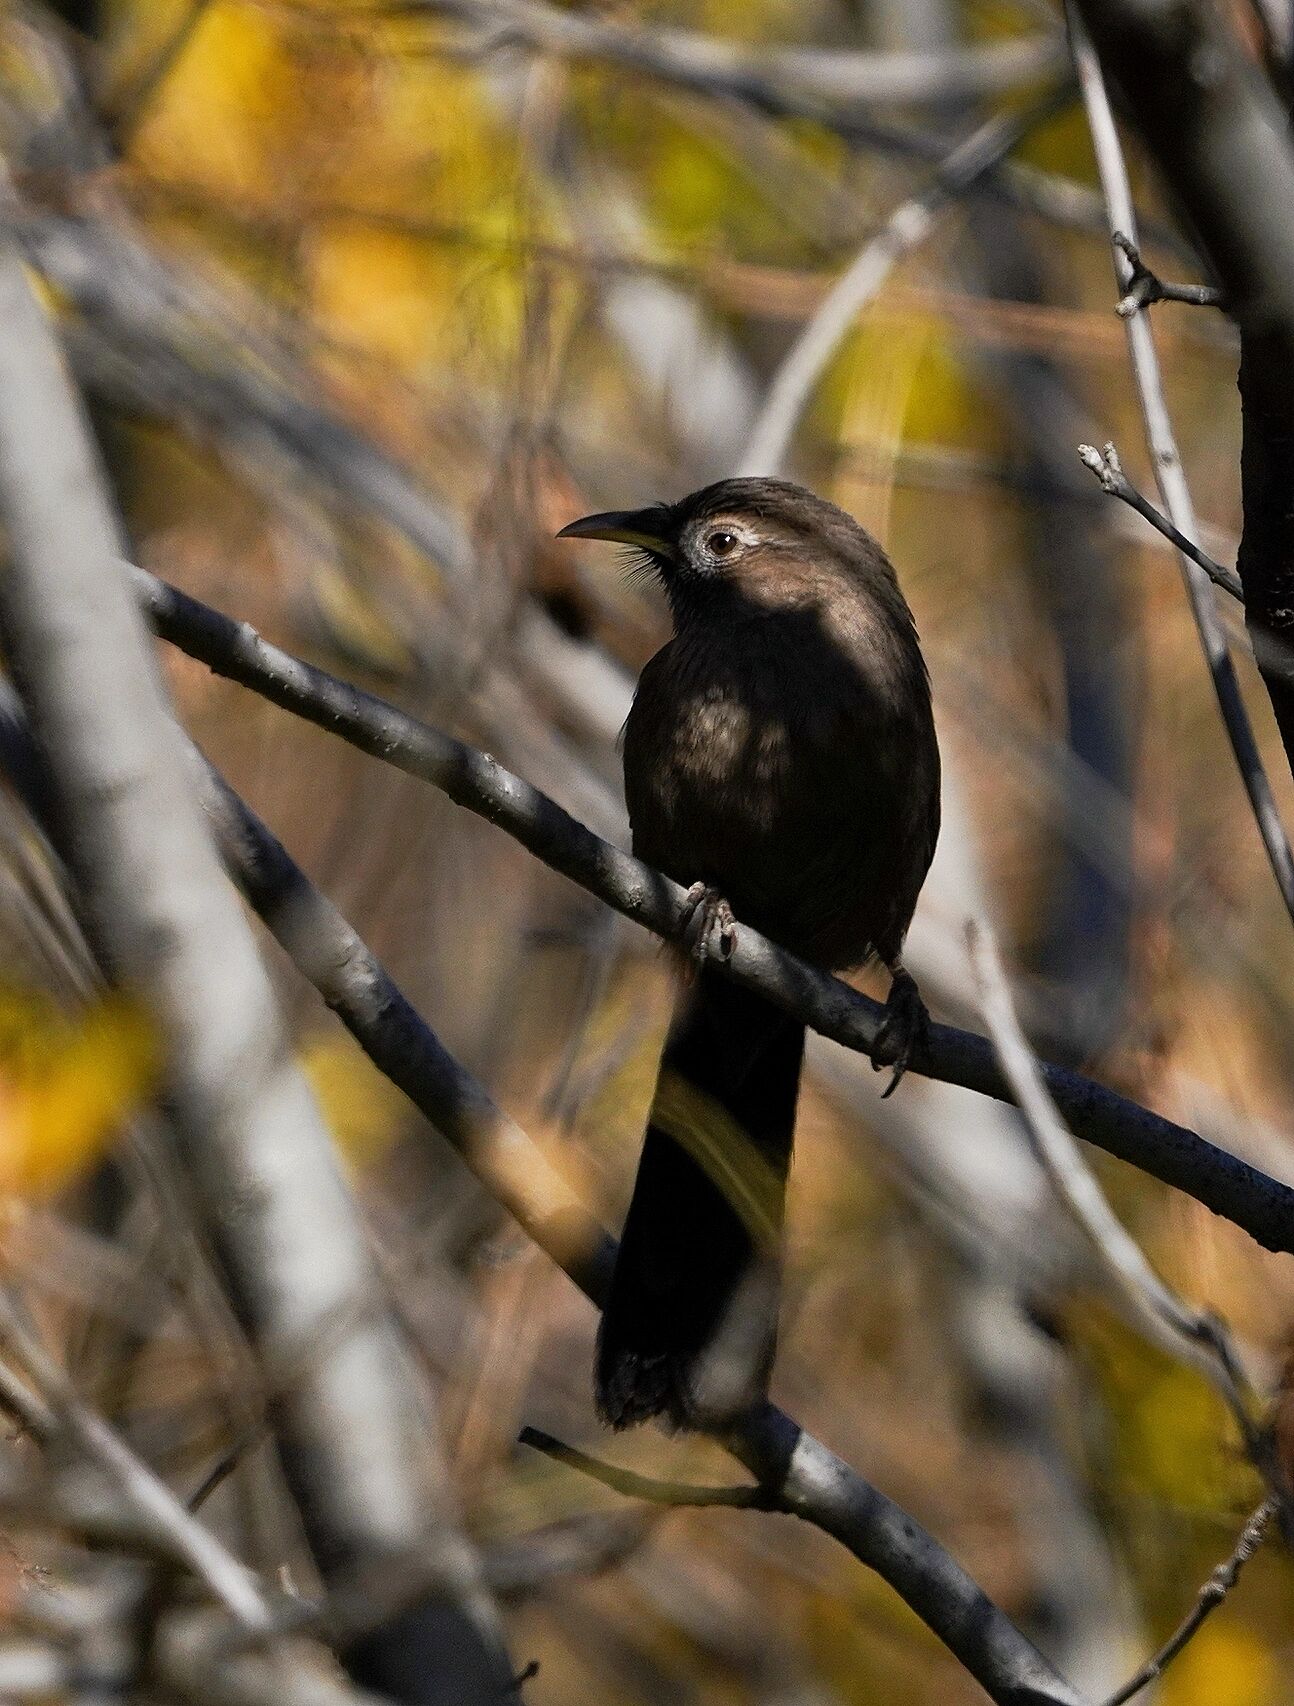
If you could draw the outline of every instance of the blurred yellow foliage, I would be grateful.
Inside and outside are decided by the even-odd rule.
[[[140,1010],[120,997],[106,997],[84,1013],[72,1016],[60,1012],[51,1000],[28,991],[0,992],[0,1190],[7,1194],[50,1195],[77,1178],[108,1147],[124,1120],[155,1083],[160,1059],[154,1034]]]
[[[1250,1630],[1223,1621],[1208,1622],[1166,1672],[1157,1695],[1159,1706],[1277,1706],[1279,1695],[1279,1672],[1269,1648]]]
[[[983,413],[944,323],[934,315],[887,309],[883,302],[863,315],[839,369],[839,417],[834,430],[840,441],[864,455],[862,478],[851,479],[846,467],[837,499],[883,541],[889,537],[894,481],[884,479],[884,466],[896,463],[901,446],[908,441],[954,444],[972,440]],[[823,401],[830,398],[830,381]]]
[[[267,12],[245,5],[219,3],[211,5],[148,110],[138,145],[138,161],[146,170],[231,193],[254,194],[264,183],[264,132],[272,115],[281,114],[291,72],[279,30]]]
[[[364,1053],[346,1036],[319,1034],[304,1043],[298,1056],[341,1154],[358,1171],[376,1162],[396,1139],[407,1116],[408,1105],[402,1093],[377,1071]]]
[[[1069,1319],[1069,1331],[1093,1361],[1113,1425],[1116,1472],[1124,1488],[1187,1513],[1240,1512],[1258,1499],[1256,1474],[1244,1459],[1222,1401],[1202,1375],[1147,1345],[1139,1335],[1104,1311],[1075,1311]]]
[[[422,244],[402,233],[358,222],[333,224],[319,233],[310,245],[311,278],[316,311],[323,323],[334,328],[350,341],[400,365],[414,366],[426,356],[431,285],[447,281],[443,263],[437,264]]]

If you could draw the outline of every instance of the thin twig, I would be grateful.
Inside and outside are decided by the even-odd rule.
[[[685,1508],[722,1507],[763,1511],[786,1511],[785,1501],[775,1492],[758,1486],[705,1486],[661,1480],[608,1464],[581,1451],[536,1428],[526,1427],[519,1434],[519,1443],[532,1448],[582,1473],[617,1492],[656,1504]]]
[[[1200,284],[1188,285],[1164,282],[1146,265],[1134,240],[1126,232],[1114,231],[1111,238],[1115,246],[1125,256],[1132,274],[1124,294],[1115,307],[1120,318],[1129,318],[1153,303],[1167,301],[1226,310],[1227,304],[1225,294],[1217,287]]]
[[[797,424],[820,375],[864,306],[876,296],[897,261],[930,234],[941,211],[1010,153],[1029,131],[1051,116],[1072,97],[1068,84],[1054,89],[1020,113],[994,116],[959,144],[947,156],[924,187],[898,205],[831,288],[778,367],[746,444],[740,472],[747,474],[775,474],[781,469]]]
[[[273,1627],[275,1617],[252,1572],[221,1545],[109,1426],[80,1400],[70,1382],[30,1331],[21,1309],[4,1289],[0,1287],[0,1344],[20,1367],[35,1390],[45,1437],[64,1437],[105,1474],[165,1550],[199,1578],[244,1629],[265,1632]]]
[[[1103,452],[1090,445],[1079,446],[1079,457],[1095,476],[1105,491],[1123,501],[1203,570],[1214,584],[1245,606],[1244,590],[1238,575],[1225,568],[1184,535],[1130,483],[1124,472],[1114,445],[1107,442]],[[1288,639],[1259,621],[1248,622],[1248,634],[1253,653],[1265,678],[1294,682],[1294,652]]]
[[[1288,913],[1294,920],[1294,859],[1250,723],[1206,573],[1189,553],[1179,553],[1188,597],[1223,722],[1268,859]],[[1123,152],[1098,59],[1073,2],[1068,0],[1067,8],[1073,53],[1108,211],[1116,277],[1122,298],[1133,284],[1133,268],[1125,247],[1138,245],[1137,221]],[[1131,360],[1145,423],[1147,441],[1163,505],[1174,526],[1188,540],[1197,533],[1196,519],[1165,399],[1150,316],[1138,313],[1125,319]]]
[[[1243,605],[1243,590],[1238,576],[1221,565],[1184,534],[1127,479],[1114,443],[1107,443],[1103,451],[1085,443],[1078,447],[1079,458],[1097,479],[1104,491],[1124,502],[1202,569],[1212,582]]]
[[[1227,1559],[1216,1567],[1200,1590],[1194,1606],[1163,1646],[1114,1694],[1105,1702],[1103,1706],[1121,1706],[1157,1678],[1190,1641],[1210,1614],[1220,1605],[1234,1587],[1242,1570],[1261,1545],[1276,1509],[1275,1501],[1269,1499],[1257,1508],[1247,1522],[1233,1551]]]
[[[191,1512],[197,1512],[236,1469],[250,1447],[264,1430],[258,1426],[254,1431],[250,1429],[214,1463],[186,1500],[186,1508]]]
[[[1256,1400],[1224,1325],[1213,1316],[1194,1309],[1164,1283],[1114,1212],[1047,1090],[1040,1065],[1020,1027],[993,933],[978,919],[967,924],[967,941],[983,1017],[1044,1171],[1155,1343],[1205,1373],[1232,1411],[1256,1466],[1263,1468],[1259,1426],[1255,1418]]]

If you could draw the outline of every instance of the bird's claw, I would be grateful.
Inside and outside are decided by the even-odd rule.
[[[696,882],[688,889],[685,901],[683,938],[694,960],[701,962],[707,959],[712,941],[721,960],[730,960],[737,943],[736,922],[730,906],[717,891],[704,883]]]
[[[906,1073],[913,1057],[926,1043],[929,1031],[929,1016],[914,978],[901,966],[894,970],[884,1018],[870,1052],[874,1071],[892,1067],[892,1077],[881,1098],[888,1098],[896,1089]]]

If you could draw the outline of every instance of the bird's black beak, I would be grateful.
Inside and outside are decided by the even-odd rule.
[[[667,528],[667,515],[662,507],[651,507],[637,511],[619,511],[598,513],[576,520],[561,529],[555,537],[607,540],[634,546],[654,557],[673,562],[678,558],[675,543]]]

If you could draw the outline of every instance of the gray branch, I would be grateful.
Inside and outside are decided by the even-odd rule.
[[[1199,566],[1213,583],[1233,598],[1243,603],[1244,595],[1238,576],[1214,560],[1149,502],[1127,478],[1115,446],[1108,442],[1102,451],[1086,443],[1078,447],[1079,458],[1094,476],[1107,494],[1118,498],[1139,514],[1180,552]]]
[[[228,870],[275,939],[383,1073],[402,1089],[531,1238],[600,1306],[610,1279],[616,1246],[528,1137],[443,1046],[352,927],[300,870],[274,835],[193,750],[202,796]],[[822,1529],[890,1583],[1001,1706],[1084,1706],[1084,1699],[1059,1678],[1003,1613],[914,1519],[777,1408],[767,1404],[721,1441],[757,1477],[755,1489],[700,1491],[699,1501],[784,1511]],[[613,1470],[623,1490],[647,1497],[648,1484]],[[10,720],[5,748],[20,746],[27,738],[20,721]]]
[[[1236,1585],[1242,1570],[1262,1544],[1277,1507],[1271,1500],[1258,1507],[1249,1519],[1229,1557],[1216,1567],[1200,1590],[1194,1605],[1164,1645],[1106,1702],[1104,1706],[1121,1706],[1158,1678],[1172,1661],[1190,1642],[1208,1617],[1222,1602]]]
[[[590,12],[563,10],[542,0],[418,0],[425,13],[456,18],[474,30],[478,45],[499,48],[512,46],[647,76],[694,93],[743,101],[770,115],[812,119],[841,130],[865,124],[877,104],[967,100],[997,95],[1036,83],[1064,64],[1059,40],[1044,34],[934,52],[864,51],[798,46],[747,46],[681,29],[635,25]]]
[[[1037,1155],[1053,1187],[1091,1243],[1128,1304],[1141,1330],[1158,1346],[1207,1376],[1235,1416],[1247,1448],[1265,1474],[1271,1467],[1259,1447],[1256,1397],[1225,1324],[1211,1315],[1193,1308],[1163,1281],[1115,1213],[1047,1091],[1039,1064],[1019,1023],[994,938],[985,923],[976,920],[967,928],[970,953],[986,1024],[1011,1083]]]
[[[934,228],[939,212],[1007,157],[1023,137],[1068,98],[1068,90],[1054,90],[1022,112],[992,117],[950,151],[926,186],[898,206],[839,277],[778,368],[748,440],[740,471],[747,474],[775,474],[780,470],[797,423],[819,377],[864,306],[876,296],[898,260],[925,239]]]
[[[486,1090],[450,1055],[346,920],[306,878],[271,832],[214,773],[209,773],[207,798],[228,867],[273,935],[374,1061],[460,1152],[468,1166],[539,1245],[601,1306],[614,1262],[615,1245],[522,1130],[492,1100]],[[1080,1700],[946,1552],[911,1517],[777,1408],[766,1404],[722,1441],[756,1477],[759,1493],[750,1500],[784,1511],[823,1529],[891,1584],[996,1700],[1007,1706],[1080,1706]]]
[[[689,916],[682,887],[605,841],[494,759],[404,713],[394,706],[273,646],[251,628],[214,610],[139,569],[134,581],[157,633],[208,667],[384,761],[439,788],[458,804],[502,829],[537,857],[629,919],[666,938],[682,942]],[[1075,1072],[1048,1063],[1043,1070],[1049,1090],[1077,1135],[1188,1194],[1249,1232],[1263,1247],[1294,1253],[1294,1191],[1186,1129]],[[877,1041],[884,1009],[840,980],[805,964],[742,924],[736,949],[728,959],[714,959],[728,975],[802,1017],[813,1029],[851,1049],[870,1055]],[[1013,1096],[985,1038],[951,1026],[936,1025],[912,1061],[912,1071],[1010,1102]]]
[[[75,877],[88,931],[107,970],[146,1005],[163,1045],[166,1095],[180,1142],[179,1162],[226,1279],[235,1309],[267,1373],[284,1466],[323,1572],[367,1559],[436,1550],[445,1597],[461,1612],[461,1639],[477,1645],[481,1700],[497,1698],[510,1673],[468,1553],[425,1493],[418,1467],[425,1424],[371,1271],[363,1236],[313,1099],[294,1065],[250,931],[222,875],[185,774],[179,734],[169,714],[148,636],[120,564],[122,542],[83,420],[46,319],[16,254],[0,246],[0,504],[9,532],[13,560],[0,580],[0,612],[7,653],[54,790],[62,853]],[[281,1389],[276,1372],[286,1366],[295,1378]]]

